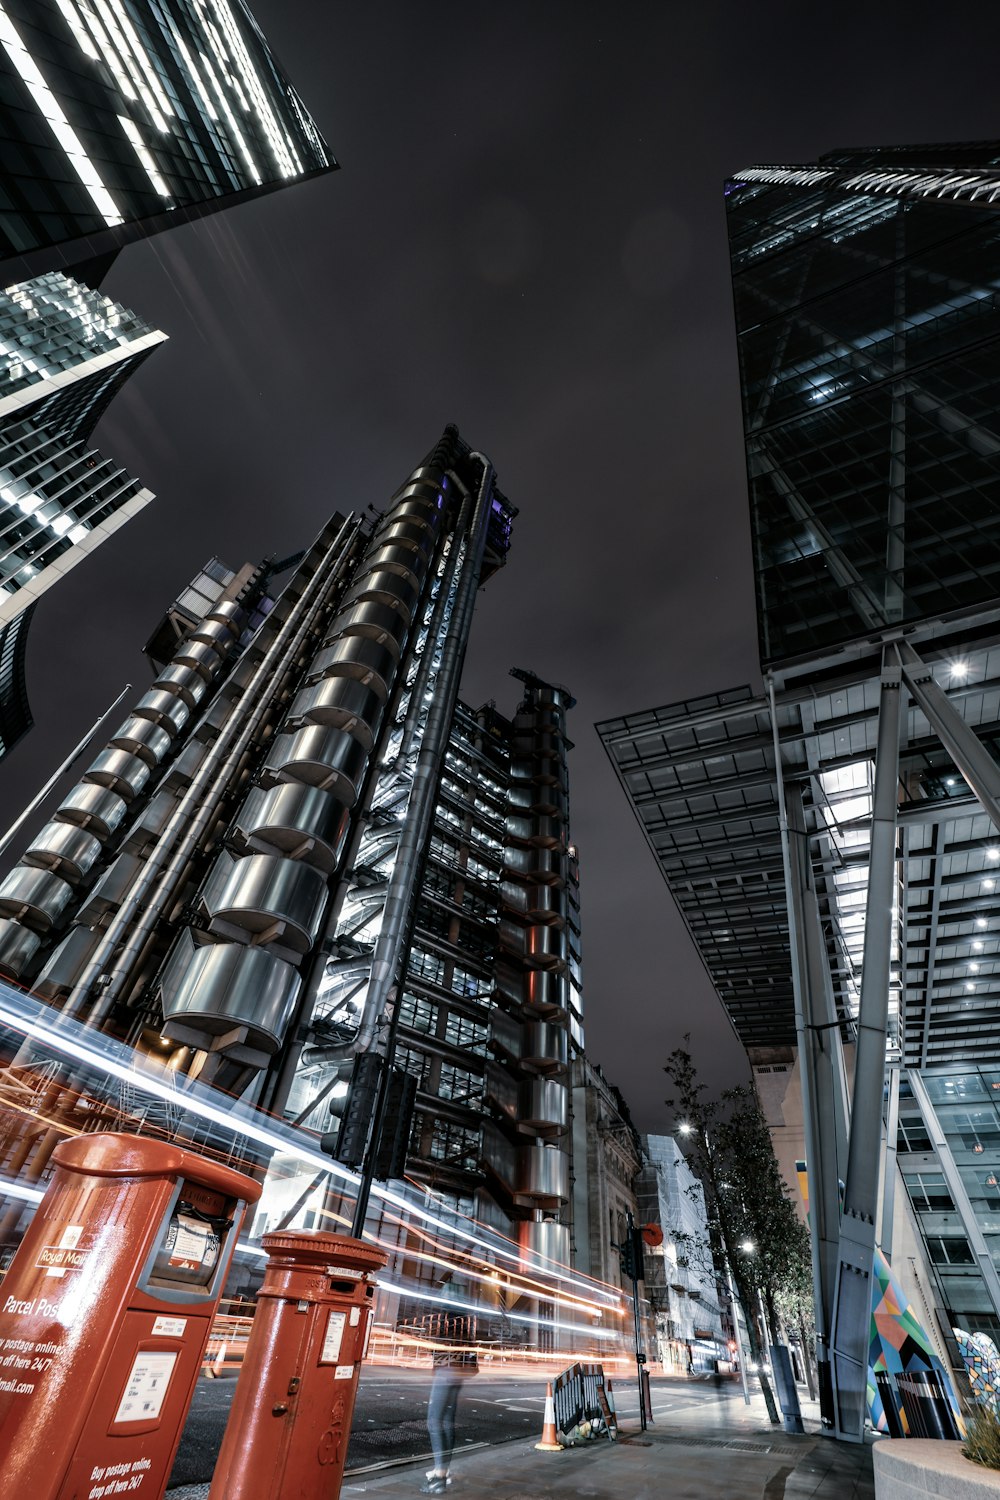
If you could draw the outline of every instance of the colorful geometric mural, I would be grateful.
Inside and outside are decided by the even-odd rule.
[[[994,1341],[983,1333],[970,1333],[957,1328],[952,1328],[967,1371],[973,1397],[977,1404],[991,1409],[995,1415],[1000,1416],[1000,1354]]]
[[[936,1414],[939,1426],[950,1427],[949,1410],[956,1432],[945,1435],[964,1434],[964,1423],[948,1371],[933,1351],[928,1335],[881,1251],[876,1246],[873,1265],[871,1334],[869,1347],[868,1402],[872,1428],[891,1436],[924,1435],[911,1430],[911,1423],[903,1402],[907,1394],[914,1411],[925,1405],[923,1398],[932,1389],[940,1396],[944,1411]],[[809,1208],[806,1163],[796,1162],[798,1181],[807,1213]]]

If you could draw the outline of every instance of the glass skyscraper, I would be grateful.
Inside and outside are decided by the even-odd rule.
[[[166,337],[102,294],[57,272],[0,291],[0,691],[0,755],[5,754],[32,724],[23,677],[29,608],[54,584],[152,499],[152,493],[90,446],[92,431],[115,392]]]
[[[840,1436],[858,1437],[865,1412],[870,1304],[876,1244],[905,1279],[925,1254],[906,1295],[934,1305],[937,1347],[960,1364],[954,1328],[1000,1328],[1000,1281],[989,1183],[968,1154],[993,1152],[988,1128],[978,1145],[950,1140],[953,1098],[981,1096],[985,1123],[1000,1053],[1000,800],[998,664],[1000,648],[1000,325],[996,251],[1000,240],[1000,143],[833,152],[812,165],[747,167],[726,183],[763,689],[747,685],[601,724],[605,746],[720,996],[759,1073],[803,1088],[798,1150],[808,1158],[823,1409]],[[943,1175],[947,1187],[918,1203],[919,1192]],[[841,1049],[855,1049],[853,1083]],[[906,1121],[923,1121],[919,1147]]]
[[[882,626],[956,616],[994,600],[1000,588],[1000,377],[997,248],[1000,241],[1000,142],[966,147],[834,153],[810,168],[755,168],[735,175],[726,188],[749,482],[762,663],[769,664],[854,641]]]
[[[3,0],[0,12],[0,270],[8,283],[52,269],[68,269],[94,283],[123,244],[163,228],[328,170],[336,165],[306,108],[277,63],[249,10],[240,0],[101,0]]]
[[[3,0],[0,4],[0,271],[6,291],[0,294],[0,759],[31,725],[23,665],[31,606],[46,589],[153,498],[151,493],[87,446],[90,435],[114,394],[164,336],[95,291],[120,248],[130,241],[335,167],[303,103],[279,68],[242,0],[159,0],[127,5],[118,0]]]

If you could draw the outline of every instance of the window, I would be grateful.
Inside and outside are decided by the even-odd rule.
[[[918,1117],[906,1117],[900,1119],[898,1133],[897,1146],[898,1152],[926,1152],[932,1150],[931,1142],[922,1120]]]
[[[913,1206],[919,1212],[931,1212],[952,1211],[955,1205],[947,1188],[943,1174],[926,1173],[906,1176],[905,1183]]]
[[[975,1265],[975,1258],[967,1240],[960,1236],[927,1236],[927,1245],[930,1258],[933,1264],[941,1266],[954,1266]]]

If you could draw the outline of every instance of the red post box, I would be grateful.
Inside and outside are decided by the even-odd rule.
[[[330,1233],[283,1232],[264,1236],[262,1243],[269,1256],[253,1325],[208,1499],[212,1500],[337,1500],[342,1479],[361,1364],[371,1328],[375,1272],[386,1264],[387,1255],[360,1241]]]
[[[64,1140],[54,1151],[55,1174],[0,1287],[0,1495],[15,1500],[101,1500],[118,1494],[160,1500],[164,1492],[246,1206],[260,1196],[258,1182],[167,1143],[112,1132]]]

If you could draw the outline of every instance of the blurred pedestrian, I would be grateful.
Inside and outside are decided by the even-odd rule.
[[[455,1424],[458,1401],[465,1379],[478,1373],[478,1362],[475,1350],[462,1345],[463,1321],[450,1313],[442,1321],[442,1345],[433,1351],[433,1377],[428,1407],[427,1424],[434,1461],[434,1468],[428,1472],[425,1483],[420,1487],[420,1493],[443,1495],[451,1483],[449,1469],[455,1442]]]

